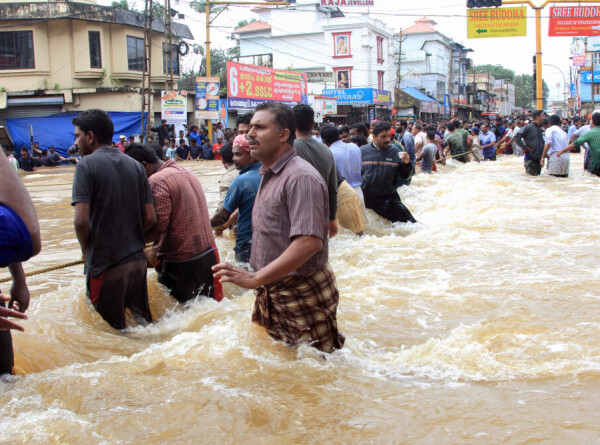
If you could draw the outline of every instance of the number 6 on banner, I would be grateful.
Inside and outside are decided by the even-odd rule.
[[[237,96],[238,92],[238,81],[237,77],[238,73],[236,68],[235,67],[231,67],[229,71],[229,83],[230,95],[233,97]]]

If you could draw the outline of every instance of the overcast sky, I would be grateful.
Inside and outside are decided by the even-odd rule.
[[[402,28],[409,28],[419,17],[426,16],[438,23],[437,29],[442,33],[460,43],[474,50],[471,56],[476,64],[499,64],[518,73],[532,74],[532,58],[535,52],[535,22],[533,9],[528,8],[527,37],[467,39],[466,0],[375,0],[375,7],[368,9],[372,17],[381,20],[397,32]],[[569,47],[571,38],[563,37],[548,37],[548,24],[549,6],[542,11],[542,41],[543,63],[557,66],[564,74],[569,85]],[[239,6],[229,8],[214,21],[211,30],[212,47],[225,48],[232,46],[233,42],[227,38],[240,20],[257,18],[257,15],[251,12],[251,6]],[[186,15],[186,19],[181,21],[189,26],[196,39],[196,43],[203,44],[205,40],[205,24],[204,15],[191,10],[189,6],[189,0],[171,0],[171,6]],[[550,99],[556,99],[559,93],[562,101],[563,85],[563,76],[555,67],[543,66],[543,76],[550,89]],[[348,16],[366,12],[367,8],[346,7],[344,11]],[[182,61],[183,69],[189,68],[195,61],[193,57],[189,57]],[[144,2],[137,0],[136,7],[143,10]],[[99,0],[100,4],[110,5],[111,0]],[[532,0],[539,5],[542,0]],[[558,89],[556,83],[561,83]]]

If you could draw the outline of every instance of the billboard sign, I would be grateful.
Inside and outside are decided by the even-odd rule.
[[[600,36],[600,6],[562,6],[558,7],[550,7],[549,30],[548,35],[560,37],[569,36]]]
[[[219,119],[219,101],[220,79],[219,77],[196,77],[196,84],[195,117],[199,119]]]
[[[248,65],[227,61],[227,91],[229,108],[250,109],[263,102],[280,102],[292,106],[302,103],[307,103],[307,74],[303,73],[272,69],[260,66]]]
[[[334,72],[308,72],[306,73],[308,82],[320,83],[331,82],[335,82],[335,76]]]
[[[580,75],[581,77],[581,82],[584,83],[592,83],[592,76],[590,71],[581,71]],[[594,83],[600,83],[600,71],[594,71],[594,75],[593,79]]]
[[[513,8],[494,8],[468,9],[467,14],[467,37],[471,39],[476,38],[508,37],[523,36],[527,36],[526,7],[515,7]]]
[[[161,119],[166,120],[168,125],[183,124],[187,124],[187,91],[169,91],[161,90]]]
[[[345,7],[374,7],[374,0],[321,0],[321,6],[334,6],[338,7],[342,9]]]

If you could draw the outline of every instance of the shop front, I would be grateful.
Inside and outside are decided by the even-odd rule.
[[[367,88],[352,88],[350,89],[325,89],[321,92],[323,97],[337,98],[338,112],[336,118],[343,120],[345,124],[349,125],[358,122],[372,121],[377,119],[382,120],[390,117],[392,102],[392,94],[390,91]]]

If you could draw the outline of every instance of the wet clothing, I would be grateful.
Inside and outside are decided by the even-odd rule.
[[[413,165],[416,163],[415,147],[415,143],[414,136],[408,131],[404,131],[404,132],[399,140],[404,147],[406,152],[409,154],[410,160]]]
[[[565,153],[558,157],[557,156],[557,152],[553,152],[549,157],[548,162],[548,174],[555,176],[562,177],[568,177],[569,170],[570,164],[570,158],[569,153]]]
[[[0,331],[0,376],[3,374],[14,374],[14,353],[13,348],[11,330],[6,330],[4,331]],[[0,307],[6,307],[5,302],[0,302]]]
[[[531,175],[533,176],[537,176],[541,174],[541,167],[540,160],[538,160],[538,161],[525,159],[524,163],[526,172]]]
[[[531,121],[531,123],[522,128],[516,135],[514,139],[518,146],[523,149],[527,148],[531,149],[525,154],[525,159],[540,162],[541,160],[544,148],[543,131],[537,123]]]
[[[435,156],[437,152],[437,146],[433,143],[427,143],[423,148],[421,152],[423,156],[420,162],[420,166],[421,172],[426,173],[432,173],[433,164],[434,162]]]
[[[155,205],[157,220],[154,230],[158,233],[153,247],[156,251],[159,259],[182,261],[195,257],[208,249],[215,243],[214,236],[211,228],[207,202],[200,182],[194,174],[172,160],[167,160],[149,179]]]
[[[219,202],[217,208],[217,212],[221,209],[225,200],[230,186],[234,179],[239,175],[239,170],[234,166],[236,165],[232,165],[226,169],[226,171],[218,181],[219,187]]]
[[[120,330],[126,328],[125,309],[129,308],[138,322],[152,322],[152,316],[149,308],[146,279],[147,271],[146,258],[138,260],[129,261],[105,270],[96,277],[87,276],[87,292],[90,300],[99,314],[114,328]]]
[[[304,343],[308,344],[324,352],[330,353],[335,349],[341,349],[345,341],[344,335],[338,330],[336,313],[339,297],[334,274],[329,263],[325,263],[320,269],[306,276],[299,276],[287,277],[271,285],[261,286],[255,290],[256,297],[252,317],[252,321],[266,328],[269,334],[276,339],[295,346]]]
[[[193,159],[198,159],[200,156],[201,158],[201,148],[200,146],[196,144],[193,144],[189,146],[191,157]]]
[[[220,301],[223,299],[223,293],[222,286],[219,280],[213,277],[212,267],[220,262],[218,251],[214,243],[210,248],[196,257],[183,261],[159,260],[156,266],[156,270],[158,275],[158,282],[167,287],[171,295],[180,302],[184,303],[200,295]]]
[[[381,216],[393,222],[417,222],[409,211],[402,203],[397,192],[401,179],[410,179],[415,171],[413,163],[406,164],[402,161],[399,150],[391,145],[384,149],[378,149],[372,142],[361,147],[362,157],[363,190],[365,206],[373,210]]]
[[[239,170],[239,175],[233,179],[226,196],[223,207],[227,212],[232,213],[239,208],[237,223],[236,244],[236,249],[241,251],[243,245],[252,243],[252,212],[257,192],[262,178],[260,174],[259,170],[262,165],[260,162],[256,162]],[[249,256],[248,257],[244,262],[248,262]]]
[[[238,262],[243,263],[249,263],[251,255],[252,246],[252,242],[247,242],[242,244],[238,246],[237,241],[234,249],[235,257]]]
[[[337,199],[337,183],[336,168],[334,158],[328,147],[314,138],[302,138],[294,140],[294,146],[299,157],[305,160],[315,168],[324,180],[327,186],[329,209],[329,220],[335,220],[337,207],[336,203]]]
[[[593,127],[575,140],[573,144],[577,147],[580,147],[586,143],[590,148],[586,151],[586,156],[587,160],[586,165],[587,169],[592,173],[600,176],[600,127]]]
[[[43,166],[50,166],[48,167],[58,166],[60,162],[61,161],[60,156],[57,152],[52,153],[48,152],[47,156],[42,156],[41,161]]]
[[[362,160],[362,155],[359,147],[352,143],[345,143],[341,141],[335,141],[329,148],[333,156],[337,170],[345,179],[351,187],[362,186],[361,166]]]
[[[480,132],[479,136],[481,148],[489,144],[494,143],[497,141],[495,134],[490,131],[486,133]],[[484,159],[489,159],[494,158],[495,161],[496,150],[494,145],[493,145],[486,148],[482,148]]]
[[[354,189],[349,185],[347,181],[343,180],[338,186],[337,211],[337,220],[339,225],[357,234],[364,231],[366,226],[361,202],[360,198]]]
[[[29,156],[26,158],[22,157],[18,159],[19,167],[23,170],[29,172],[30,172],[34,171],[35,161]]]
[[[90,204],[89,220],[90,230],[85,258],[85,270],[87,275],[96,277],[109,268],[122,263],[125,259],[132,261],[146,259],[143,250],[145,246],[144,230],[145,204],[154,202],[145,171],[141,164],[113,147],[101,147],[91,154],[83,157],[76,166],[73,187],[72,206],[81,201]]]
[[[445,144],[449,146],[451,155],[454,159],[464,163],[466,162],[466,152],[469,151],[467,145],[465,145],[464,140],[462,133],[455,129],[453,132],[449,134],[445,140]]]
[[[262,269],[280,256],[289,246],[296,236],[314,236],[320,238],[323,244],[322,249],[297,269],[291,272],[288,276],[307,276],[321,269],[328,260],[328,224],[329,216],[327,188],[323,179],[314,167],[297,155],[295,147],[291,147],[272,165],[267,169],[263,166],[259,169],[263,177],[256,197],[252,214],[253,242],[250,264],[255,271]]]
[[[33,248],[31,235],[25,223],[19,215],[11,208],[4,204],[0,203],[0,267],[7,267],[12,264],[25,262],[33,256]]]

